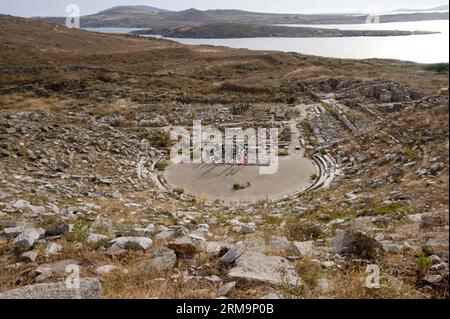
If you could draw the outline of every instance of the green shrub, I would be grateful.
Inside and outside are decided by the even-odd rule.
[[[163,149],[168,148],[170,145],[170,137],[168,133],[160,131],[156,131],[158,132],[154,132],[150,135],[147,138],[151,146],[156,148]]]
[[[421,251],[416,260],[416,265],[419,277],[427,273],[428,269],[432,266],[432,262],[429,256],[433,255],[433,253],[427,245],[425,245],[421,247]]]
[[[314,287],[317,283],[320,278],[321,274],[321,269],[320,265],[307,259],[305,259],[300,261],[295,265],[295,269],[298,275],[302,278],[306,285],[310,287]]]
[[[421,255],[428,257],[434,254],[434,253],[427,245],[423,245],[421,248]]]
[[[296,241],[301,241],[314,240],[319,238],[322,234],[322,232],[319,224],[308,222],[304,222],[302,223],[295,220],[292,220],[287,223],[286,228],[286,234],[289,240]]]
[[[178,188],[174,188],[173,191],[173,193],[180,195],[184,194],[185,192],[185,190],[183,188],[179,187]]]
[[[356,233],[355,236],[352,252],[355,255],[365,259],[372,260],[376,258],[381,254],[382,248],[380,244],[375,240],[360,233]]]
[[[423,256],[421,256],[416,259],[416,265],[419,272],[419,273],[423,274],[426,273],[431,266],[432,264],[432,262],[429,257]]]
[[[165,171],[166,167],[167,169],[168,163],[161,161],[157,163],[156,166],[157,170],[162,172]]]
[[[437,63],[433,64],[429,64],[424,66],[424,69],[428,71],[431,71],[439,73],[448,73],[449,71],[449,63]]]

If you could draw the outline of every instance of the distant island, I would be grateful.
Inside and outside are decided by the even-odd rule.
[[[166,28],[164,27],[133,31],[130,33],[138,35],[159,35],[174,38],[216,38],[271,37],[305,38],[314,37],[345,37],[398,36],[416,35],[431,34],[436,32],[421,31],[369,30],[345,30],[302,27],[276,26],[229,23],[206,23],[201,25],[185,26]]]

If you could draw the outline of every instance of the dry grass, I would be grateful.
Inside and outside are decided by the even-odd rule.
[[[67,100],[52,96],[48,97],[37,97],[34,93],[30,92],[25,93],[15,93],[7,95],[0,95],[0,109],[5,110],[17,112],[30,111],[58,111],[63,109],[75,102],[71,100]]]

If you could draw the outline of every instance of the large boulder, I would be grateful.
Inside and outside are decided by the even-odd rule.
[[[38,284],[26,286],[5,292],[0,294],[0,299],[101,299],[101,285],[98,279],[94,278],[80,279],[80,287],[77,289],[68,288],[65,282],[44,284]]]
[[[284,258],[276,256],[267,256],[259,253],[251,252],[247,252],[235,261],[235,266],[229,271],[228,276],[230,280],[235,280],[247,282],[258,282],[276,285],[288,285],[292,287],[297,287],[301,285],[301,281],[294,268],[294,265]]]

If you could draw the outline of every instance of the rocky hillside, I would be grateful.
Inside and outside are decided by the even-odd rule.
[[[423,65],[397,61],[371,60],[339,60],[276,52],[240,50],[208,46],[185,46],[169,41],[131,36],[108,35],[68,29],[46,22],[0,15],[0,298],[217,298],[448,298],[448,186],[448,73],[438,73]],[[165,154],[170,146],[165,130],[171,125],[189,124],[195,111],[219,106],[254,109],[282,104],[291,111],[305,140],[308,156],[320,165],[317,187],[276,201],[228,203],[189,196],[181,190],[163,188],[158,180],[165,167]],[[80,268],[81,288],[77,296],[62,283],[74,266]],[[380,287],[365,287],[367,265],[378,265],[381,276]]]

